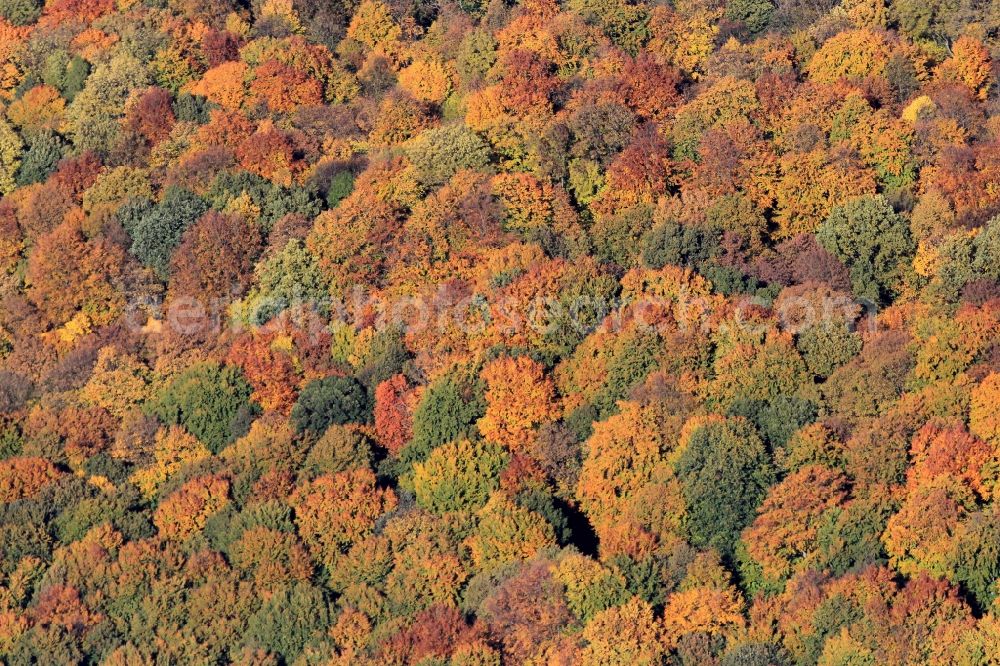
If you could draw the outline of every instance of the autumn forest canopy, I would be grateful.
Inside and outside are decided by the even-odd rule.
[[[1000,0],[0,0],[0,660],[3,664],[341,666],[1000,666]]]

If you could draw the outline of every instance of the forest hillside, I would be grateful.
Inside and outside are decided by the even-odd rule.
[[[1000,1],[954,0],[0,0],[0,661],[6,664],[340,666],[998,666],[1000,659]]]

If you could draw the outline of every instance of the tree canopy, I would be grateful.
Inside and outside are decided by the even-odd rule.
[[[998,666],[1000,628],[1000,3],[969,0],[356,0],[0,0],[0,664],[339,666],[876,666]]]

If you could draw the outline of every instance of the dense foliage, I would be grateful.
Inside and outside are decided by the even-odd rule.
[[[0,0],[0,661],[6,664],[512,665],[665,666],[1000,665],[1000,3],[968,0],[203,0]]]

